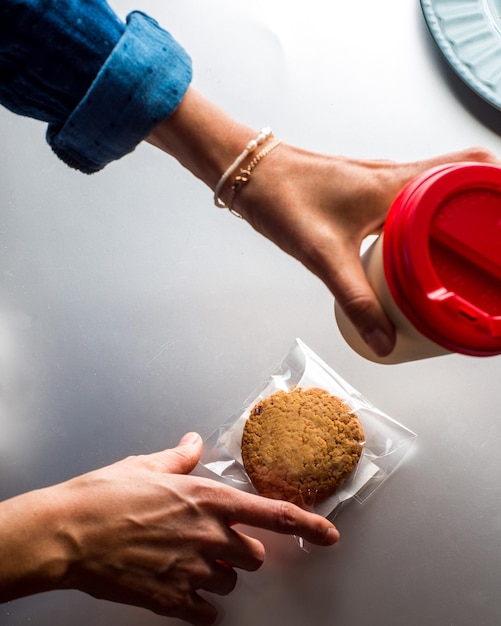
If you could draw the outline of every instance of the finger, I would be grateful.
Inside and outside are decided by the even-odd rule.
[[[336,543],[339,538],[339,533],[333,524],[324,517],[304,510],[291,503],[242,492],[238,492],[231,497],[227,498],[228,507],[232,504],[227,513],[228,523],[233,524],[240,523],[269,530],[283,534],[296,535],[313,544],[326,546]]]
[[[418,161],[416,164],[422,168],[428,168],[454,162],[468,161],[490,163],[488,164],[499,165],[500,161],[496,154],[485,148],[480,146],[475,146],[447,154],[436,156],[423,161]]]
[[[257,539],[250,537],[244,533],[238,531],[233,528],[228,528],[228,539],[226,543],[218,549],[217,558],[221,559],[230,566],[249,571],[255,571],[261,567],[264,562],[265,556],[265,550],[263,544]]]
[[[144,456],[143,460],[152,470],[164,473],[183,474],[187,474],[191,472],[199,461],[203,447],[203,443],[202,439],[198,433],[186,433],[175,448],[169,449]]]
[[[184,603],[182,608],[175,612],[169,611],[166,615],[178,618],[196,626],[210,626],[216,621],[218,613],[216,607],[196,592],[192,592],[189,599]]]
[[[214,564],[211,576],[202,584],[200,588],[206,591],[220,595],[227,595],[233,591],[237,582],[237,573],[230,565],[223,561],[216,561]]]
[[[93,580],[91,584],[78,587],[97,598],[109,600],[133,606],[142,607],[162,616],[179,618],[197,626],[211,626],[215,621],[218,613],[216,607],[202,597],[182,578],[176,581],[164,580],[160,577],[151,577],[147,576],[137,579],[133,576],[129,579],[120,579],[117,588],[109,590],[104,588],[102,584]]]
[[[395,333],[394,328],[369,283],[361,264],[359,241],[341,240],[329,249],[336,252],[331,254],[326,253],[321,264],[321,277],[330,289],[339,305],[367,345],[379,356],[387,356],[392,350],[395,343]],[[392,190],[389,203],[406,183],[420,173],[434,167],[455,161],[474,161],[495,163],[499,160],[489,151],[483,148],[471,148],[460,151],[402,165],[392,169],[393,179],[387,186],[388,191]]]
[[[394,328],[371,286],[363,269],[359,252],[352,247],[346,247],[336,258],[336,263],[332,263],[329,273],[326,277],[326,283],[336,299],[338,304],[352,323],[366,344],[379,356],[385,356],[390,353],[394,346],[395,340],[395,333]]]

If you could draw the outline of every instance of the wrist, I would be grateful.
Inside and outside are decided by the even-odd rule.
[[[255,129],[237,122],[224,111],[209,101],[191,87],[185,95],[178,108],[172,115],[161,122],[148,137],[147,141],[173,157],[181,164],[210,187],[221,200],[220,206],[235,200],[235,206],[240,205],[243,209],[237,208],[233,211],[248,219],[248,213],[253,212],[255,207],[250,206],[246,198],[255,195],[250,191],[238,188],[238,193],[231,187],[241,181],[235,181],[241,170],[247,168],[259,154],[259,167],[255,163],[256,172],[252,172],[252,180],[246,187],[258,187],[253,178],[262,178],[260,170],[266,168],[261,162],[266,155],[266,162],[271,161],[275,154],[262,153],[276,140],[263,129],[264,136],[257,141],[261,134]],[[231,171],[226,180],[220,180],[237,160],[236,172]],[[245,154],[247,146],[255,141],[257,145],[254,149]],[[243,160],[238,161],[243,154]]]
[[[265,156],[279,145],[282,142],[273,138],[273,134],[271,128],[267,127],[261,130],[253,139],[248,142],[245,148],[223,173],[216,186],[214,192],[214,203],[217,208],[226,208],[239,217],[241,217],[233,208],[232,206],[235,195],[249,182],[254,169],[261,161]],[[223,194],[228,198],[225,200],[221,199]]]
[[[279,219],[284,207],[284,203],[292,202],[291,193],[293,189],[287,166],[292,148],[287,144],[276,138],[271,138],[263,146],[262,150],[257,152],[256,157],[251,155],[247,161],[242,167],[242,176],[233,176],[221,198],[226,201],[226,206],[234,213],[242,217],[257,230],[266,235],[263,222],[268,218]],[[241,183],[240,177],[244,179]]]
[[[158,125],[149,136],[147,141],[169,154],[206,184],[214,190],[222,174],[250,140],[256,135],[256,131],[248,126],[237,122],[224,111],[190,88],[174,113]]]
[[[57,486],[46,489],[36,490],[0,503],[0,601],[6,601],[19,597],[65,587],[64,582],[68,568],[70,552],[63,525],[64,508],[59,501],[57,495]]]

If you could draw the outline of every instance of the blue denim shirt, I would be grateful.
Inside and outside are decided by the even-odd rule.
[[[86,173],[96,172],[112,161],[132,151],[161,120],[169,116],[178,106],[191,81],[192,74],[190,58],[177,42],[152,19],[140,12],[130,13],[124,25],[103,0],[0,0],[0,103],[16,113],[48,122],[47,139],[55,153],[70,166]]]

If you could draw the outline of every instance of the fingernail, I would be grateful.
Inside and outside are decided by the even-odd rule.
[[[331,545],[335,543],[339,540],[340,536],[340,534],[338,530],[334,527],[328,529],[326,536],[327,543]]]
[[[376,328],[364,334],[364,339],[371,349],[379,356],[385,356],[389,354],[393,348],[393,339],[386,333],[378,328]]]
[[[191,445],[199,442],[200,438],[199,434],[195,432],[189,432],[182,437],[179,443],[179,445]]]

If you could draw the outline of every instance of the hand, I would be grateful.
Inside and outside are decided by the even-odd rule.
[[[21,526],[16,537],[20,539],[15,562],[2,560],[0,567],[0,587],[4,586],[3,599],[9,586],[9,578],[3,570],[15,569],[23,560],[23,548],[32,560],[40,550],[44,563],[33,563],[23,577],[31,585],[30,592],[59,588],[75,588],[104,599],[144,607],[162,615],[176,617],[198,625],[212,624],[216,617],[216,608],[197,592],[201,590],[223,595],[233,591],[237,578],[235,567],[251,571],[260,568],[266,554],[260,541],[235,529],[233,525],[240,523],[304,537],[309,542],[321,545],[332,545],[340,536],[332,524],[322,517],[305,511],[290,504],[242,492],[209,479],[186,475],[198,462],[202,448],[201,438],[193,433],[184,437],[176,448],[145,456],[131,457],[112,465],[39,492],[32,492],[29,510],[21,514],[22,495],[11,511],[11,521]],[[52,577],[51,582],[32,583],[41,572]],[[19,575],[12,588],[23,589],[23,579]],[[0,557],[14,556],[3,551],[0,532]],[[29,526],[37,521],[43,528]]]
[[[366,279],[360,259],[360,247],[364,237],[381,232],[389,208],[398,193],[407,182],[426,169],[449,162],[474,161],[499,164],[495,156],[484,148],[475,148],[411,163],[354,159],[312,153],[282,143],[266,156],[252,172],[251,180],[235,195],[233,207],[258,231],[301,262],[324,282],[366,342],[378,355],[384,356],[392,350],[395,340],[394,329]],[[236,122],[224,111],[190,88],[175,113],[160,124],[148,138],[149,142],[170,154],[214,190],[221,175],[256,134],[255,130]],[[231,193],[228,183],[221,192],[220,197],[226,202]]]
[[[384,356],[392,350],[395,339],[393,327],[366,279],[360,259],[360,247],[363,239],[369,235],[380,233],[390,205],[403,186],[411,179],[426,169],[449,162],[476,161],[499,164],[494,155],[482,148],[471,149],[413,163],[402,164],[385,161],[367,161],[314,154],[283,144],[267,155],[253,171],[251,181],[237,193],[233,207],[257,230],[300,261],[325,283],[367,343],[377,354]]]

